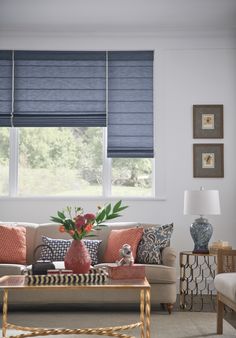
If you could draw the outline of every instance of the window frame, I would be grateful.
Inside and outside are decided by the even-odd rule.
[[[134,196],[130,195],[122,196],[117,196],[111,195],[112,189],[112,159],[107,157],[107,128],[101,127],[103,130],[103,152],[102,156],[103,164],[102,176],[103,180],[102,189],[102,195],[94,196],[73,195],[69,196],[56,196],[58,195],[50,196],[45,195],[31,196],[18,196],[18,179],[19,157],[19,131],[17,127],[9,128],[9,139],[10,146],[9,155],[9,194],[0,196],[0,199],[11,199],[34,200],[73,200],[79,197],[84,200],[103,200],[107,199],[116,200],[119,198],[131,200],[158,200],[161,198],[157,198],[156,189],[155,165],[156,159],[155,157],[151,159],[152,167],[152,181],[151,196]]]

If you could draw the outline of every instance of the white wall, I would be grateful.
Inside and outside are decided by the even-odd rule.
[[[175,222],[175,228],[172,243],[178,250],[191,250],[193,246],[189,231],[189,225],[194,218],[190,216],[183,216],[183,193],[185,189],[197,189],[202,185],[208,189],[220,189],[222,215],[209,218],[214,227],[213,240],[223,239],[228,241],[236,248],[236,222],[235,218],[236,182],[236,162],[235,157],[236,135],[235,131],[236,121],[236,49],[235,40],[228,37],[217,37],[213,35],[207,37],[179,36],[174,38],[169,36],[108,36],[91,36],[54,34],[34,35],[23,36],[13,32],[4,35],[0,33],[0,43],[1,49],[21,49],[96,50],[155,49],[156,54],[155,69],[155,89],[156,143],[157,161],[156,168],[158,196],[165,200],[134,201],[130,200],[126,201],[129,206],[121,220],[126,221],[138,220],[144,222],[160,223]],[[47,222],[54,213],[68,204],[76,203],[91,211],[95,209],[96,205],[102,201],[74,200],[60,200],[0,199],[0,220],[5,221],[9,220],[18,221]],[[225,143],[225,177],[216,179],[203,179],[193,178],[192,159],[192,143],[208,142]],[[224,104],[224,140],[193,140],[192,135],[192,104]]]

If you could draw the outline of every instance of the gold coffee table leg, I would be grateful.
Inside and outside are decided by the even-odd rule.
[[[146,319],[146,337],[144,338],[150,338],[150,289],[147,289],[146,292],[145,296],[145,300],[146,306],[145,305]],[[156,338],[156,336],[154,337]]]
[[[145,311],[144,313],[145,305],[145,291],[142,289],[140,292],[140,320],[142,324],[141,327],[141,338],[145,338],[144,332],[145,326]]]
[[[8,300],[8,290],[4,289],[3,292],[3,311],[2,328],[2,337],[5,338],[6,338],[7,322],[7,316]]]

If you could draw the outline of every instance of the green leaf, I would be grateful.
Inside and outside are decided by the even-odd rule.
[[[115,204],[113,208],[113,213],[116,213],[121,211],[129,207],[127,206],[121,206],[122,202],[122,200],[121,200]]]
[[[76,231],[73,237],[73,238],[77,240],[78,239],[79,241],[80,237],[79,235]]]
[[[98,223],[104,220],[106,214],[106,210],[104,209],[103,208],[96,218],[97,223]]]
[[[65,219],[64,221],[64,225],[65,224],[71,228],[74,229],[74,221],[70,219]]]
[[[119,201],[114,205],[113,210],[114,213],[118,211],[119,211],[120,205],[121,207],[122,200]]]
[[[58,210],[57,214],[61,219],[65,219],[66,217],[64,213],[59,211]]]
[[[56,223],[64,224],[64,222],[61,218],[55,217],[52,216],[50,219],[52,221]]]
[[[119,212],[129,207],[127,206],[122,206],[124,207],[120,207],[118,211]]]
[[[107,217],[108,220],[113,219],[120,217],[122,216],[118,214],[112,214]]]
[[[105,210],[107,217],[110,213],[111,209],[111,204],[108,204],[106,208],[105,209]]]

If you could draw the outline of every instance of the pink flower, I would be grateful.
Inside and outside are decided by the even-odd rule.
[[[84,218],[89,221],[91,221],[95,219],[96,218],[95,214],[89,213],[88,213],[84,215]]]
[[[85,216],[79,215],[77,217],[76,215],[75,222],[75,226],[79,229],[85,225],[86,221],[84,217]]]

